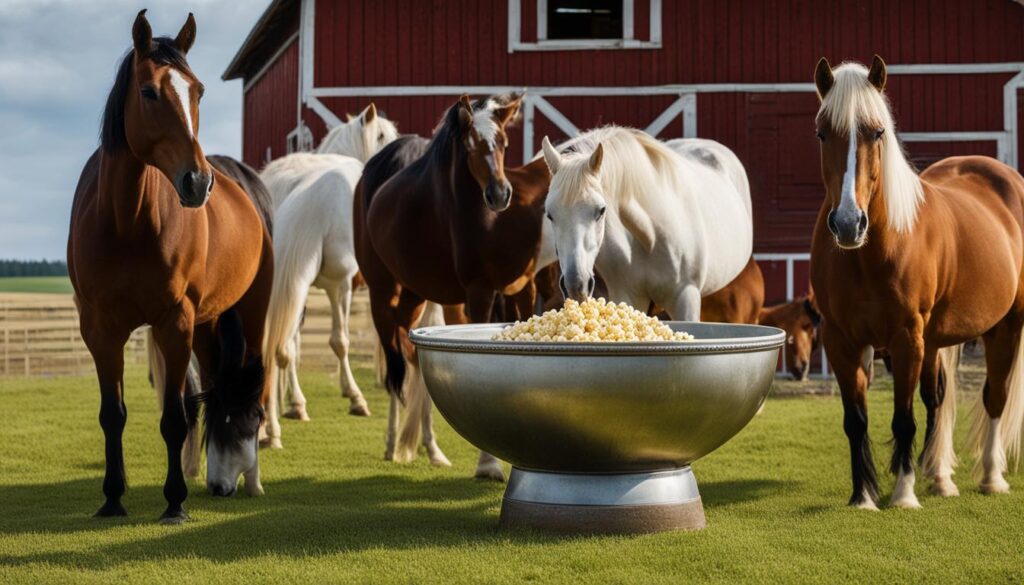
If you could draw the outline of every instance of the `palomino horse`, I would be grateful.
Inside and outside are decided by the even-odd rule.
[[[758,321],[762,325],[772,326],[785,330],[787,335],[784,350],[785,366],[796,381],[805,381],[808,377],[813,353],[818,346],[821,316],[813,304],[813,300],[808,294],[789,302],[762,309]]]
[[[751,204],[745,178],[739,183],[733,177],[743,175],[742,165],[727,148],[711,141],[698,141],[689,157],[638,130],[610,126],[583,134],[562,145],[563,155],[545,137],[542,151],[553,176],[546,206],[563,275],[559,283],[567,297],[582,300],[593,292],[595,267],[605,279],[611,300],[623,301],[635,307],[663,306],[674,319],[695,321],[700,319],[702,297],[724,288],[744,269],[752,255]]]
[[[196,410],[187,407],[183,395],[190,356],[194,350],[205,372],[218,372],[236,382],[214,387],[206,397],[207,411],[225,415],[210,420],[207,434],[208,486],[214,494],[233,494],[239,474],[244,474],[249,492],[259,492],[256,432],[262,413],[258,403],[263,387],[259,358],[273,268],[272,245],[257,209],[239,186],[209,166],[198,141],[198,105],[203,89],[184,59],[195,38],[195,22],[191,14],[175,39],[154,37],[142,10],[133,27],[133,48],[122,61],[104,113],[101,144],[83,169],[72,208],[68,255],[69,269],[79,307],[82,336],[95,361],[101,392],[100,422],[105,436],[106,469],[103,489],[106,499],[97,516],[125,515],[121,500],[125,487],[122,435],[127,415],[123,398],[123,347],[133,329],[150,323],[164,364],[164,400],[160,429],[166,444],[168,467],[164,490],[168,505],[160,520],[176,523],[188,518],[182,505],[188,494],[180,454]],[[228,311],[233,313],[219,332],[227,350],[218,347],[218,318]],[[236,349],[244,343],[248,346],[247,357]]]
[[[405,356],[415,355],[406,337],[427,300],[444,305],[466,304],[469,317],[475,322],[489,321],[496,294],[519,294],[527,311],[533,311],[533,275],[541,240],[543,204],[549,177],[542,161],[506,171],[503,158],[507,142],[505,127],[516,115],[522,98],[518,95],[504,95],[479,100],[471,104],[466,95],[447,111],[423,156],[383,182],[366,172],[356,194],[356,251],[362,273],[369,287],[373,319],[385,353],[388,391],[399,394],[406,374]],[[477,476],[504,479],[497,459],[481,453]]]
[[[817,219],[812,242],[811,281],[823,319],[823,343],[843,395],[845,430],[851,450],[853,488],[850,505],[875,510],[878,488],[867,430],[866,393],[872,348],[886,348],[892,356],[894,393],[893,435],[895,440],[890,469],[897,477],[890,505],[917,509],[912,451],[916,427],[913,414],[913,393],[919,382],[928,417],[921,465],[935,492],[946,497],[959,493],[951,478],[955,462],[952,430],[955,418],[956,345],[981,336],[985,342],[987,378],[974,432],[978,445],[983,442],[981,492],[1008,492],[1004,477],[1007,455],[1018,456],[1024,407],[1024,374],[1021,370],[1021,330],[1024,323],[1024,240],[1024,180],[1014,169],[987,157],[954,157],[937,162],[918,176],[903,154],[884,90],[887,76],[885,63],[876,55],[870,69],[852,62],[833,69],[824,58],[818,63],[814,78],[822,105],[816,118],[826,196]]]

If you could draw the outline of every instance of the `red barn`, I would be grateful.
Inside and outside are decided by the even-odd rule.
[[[1024,102],[1024,5],[1008,0],[855,0],[828,2],[794,0],[273,0],[226,70],[224,79],[244,79],[243,156],[254,167],[292,150],[310,147],[347,112],[357,112],[372,100],[406,131],[428,136],[445,108],[464,92],[477,95],[527,88],[523,123],[512,139],[511,164],[533,155],[545,134],[557,141],[577,131],[613,122],[643,128],[660,137],[700,136],[715,139],[734,149],[749,172],[755,211],[755,248],[768,279],[767,299],[776,300],[806,291],[808,242],[823,193],[813,121],[818,106],[810,76],[819,57],[826,56],[836,65],[845,58],[867,62],[877,52],[889,62],[889,90],[904,143],[920,168],[948,154],[985,153],[1017,166],[1024,143],[1017,128]]]

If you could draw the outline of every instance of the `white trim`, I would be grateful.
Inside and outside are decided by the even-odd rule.
[[[314,57],[315,35],[315,0],[302,0],[300,28],[302,46],[300,56],[300,85],[302,89],[303,103],[310,96],[314,88]]]
[[[534,133],[534,123],[535,111],[534,96],[527,94],[523,100],[522,112],[523,114],[523,160],[524,164],[532,159],[533,155]]]
[[[243,94],[247,93],[255,83],[257,83],[273,64],[274,65],[281,56],[299,37],[299,31],[297,31],[291,36],[285,42],[271,57],[258,72],[243,85]]]
[[[645,132],[653,136],[657,136],[663,129],[667,127],[670,122],[683,112],[686,106],[687,98],[695,95],[693,94],[684,94],[675,101],[661,114],[644,129]]]
[[[886,69],[888,74],[902,75],[907,74],[975,74],[998,73],[1012,73],[1024,70],[1024,62],[998,62],[994,63],[932,64],[907,64],[887,65]]]
[[[539,86],[526,88],[530,94],[549,97],[590,96],[610,97],[619,96],[652,95],[666,95],[690,93],[747,93],[804,92],[816,91],[813,83],[721,83],[719,84],[681,84],[650,86]],[[467,93],[472,95],[501,93],[523,90],[523,86],[456,86],[435,85],[431,86],[375,86],[353,87],[319,87],[312,90],[310,94],[319,97],[405,96],[452,95]]]
[[[306,106],[320,116],[327,126],[328,130],[342,124],[341,119],[329,108],[318,99],[312,96],[308,96],[306,102]]]
[[[683,138],[695,138],[698,136],[697,131],[697,96],[694,92],[683,95]]]
[[[610,49],[661,49],[661,0],[650,0],[650,39],[645,41],[635,40],[635,0],[623,0],[623,37],[619,39],[563,39],[553,40],[548,38],[547,4],[549,0],[536,0],[536,42],[523,42],[521,32],[522,0],[508,0],[508,52],[527,51],[603,50]]]
[[[954,142],[975,141],[997,141],[1003,139],[1007,133],[1003,131],[964,131],[962,132],[903,132],[899,133],[899,138],[905,142],[927,142],[950,141]]]
[[[1017,168],[1020,159],[1019,146],[1018,90],[1024,87],[1024,69],[1004,85],[1004,129],[1008,136],[1006,148],[1007,156],[1004,162],[1012,167]]]
[[[561,130],[569,136],[575,136],[582,132],[573,123],[538,93],[531,96],[536,107],[552,122]]]

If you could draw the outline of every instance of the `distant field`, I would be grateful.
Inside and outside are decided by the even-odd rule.
[[[72,286],[68,277],[58,276],[53,277],[0,277],[0,293],[5,292],[30,293],[73,293]]]

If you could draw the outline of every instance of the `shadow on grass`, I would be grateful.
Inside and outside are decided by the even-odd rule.
[[[186,507],[194,520],[181,527],[156,527],[156,518],[164,505],[161,486],[143,486],[130,489],[125,499],[131,517],[100,520],[89,515],[102,500],[99,481],[89,479],[55,484],[0,487],[0,502],[7,502],[0,524],[1,535],[78,533],[82,539],[110,537],[109,531],[138,530],[146,535],[116,534],[114,539],[129,540],[82,551],[62,551],[0,556],[0,566],[45,563],[73,567],[106,568],[127,562],[191,557],[223,562],[270,554],[298,557],[381,548],[394,550],[463,545],[487,541],[525,538],[533,542],[546,538],[538,535],[520,536],[498,531],[497,514],[502,486],[460,478],[416,480],[398,475],[379,475],[338,482],[319,482],[305,478],[265,483],[268,495],[257,499],[241,495],[227,499],[213,498],[193,485]]]
[[[702,501],[706,508],[713,508],[726,507],[736,504],[752,502],[781,492],[785,489],[792,488],[797,482],[766,479],[745,479],[701,482],[698,478],[698,487]]]

